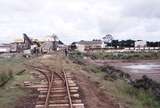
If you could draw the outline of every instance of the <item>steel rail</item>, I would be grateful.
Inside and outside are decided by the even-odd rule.
[[[44,105],[44,108],[48,108],[48,105],[49,105],[50,92],[51,93],[52,85],[53,85],[53,81],[54,81],[54,72],[51,71],[48,66],[45,65],[45,66],[49,72],[51,73],[51,80],[50,80],[50,84],[49,84],[48,92],[47,92],[46,100],[45,100],[45,105]],[[57,71],[57,68],[56,68],[56,71]],[[57,56],[57,55],[56,55]],[[57,57],[56,58],[57,58]],[[43,64],[44,65],[44,64]]]
[[[60,65],[59,63],[61,70],[59,71],[61,71],[64,77],[64,81],[66,88],[68,97],[69,105],[70,108],[73,108],[73,106],[70,92],[69,87],[69,85],[66,73],[64,70],[63,65],[62,58],[59,59],[60,63]],[[56,55],[58,55],[57,53]]]
[[[67,92],[68,97],[69,105],[70,108],[73,108],[73,106],[70,92],[68,79],[67,78],[66,72],[64,70],[63,66],[62,55],[60,59],[60,64],[61,70],[59,71],[61,71],[63,75],[65,80],[65,84]]]
[[[50,72],[52,71],[47,69],[50,67],[46,67],[45,69],[40,66],[29,65],[31,66],[35,68],[36,68],[47,71],[51,74],[49,75],[53,74]],[[39,63],[43,65],[42,66],[44,65],[41,63]]]
[[[69,88],[69,86],[66,73],[63,69],[62,71],[63,72],[65,79],[65,83],[67,91],[67,92],[69,103],[70,108],[73,108],[71,96]]]
[[[46,80],[47,80],[48,84],[47,89],[48,87],[46,97],[45,99],[44,108],[48,108],[49,106],[49,101],[51,93],[53,86],[54,81],[56,76],[58,77],[64,82],[64,86],[65,86],[68,99],[69,104],[69,108],[73,108],[73,104],[72,102],[71,95],[69,87],[69,83],[68,81],[66,72],[64,71],[62,58],[58,57],[58,53],[56,53],[56,63],[57,65],[59,60],[59,66],[56,66],[55,71],[52,71],[49,66],[46,65],[42,63],[41,62],[41,66],[27,65],[29,64],[25,65],[39,72],[43,75],[44,75]],[[42,66],[44,67],[41,67]]]
[[[48,90],[46,100],[45,99],[45,104],[44,108],[48,108],[49,100],[50,95],[53,83],[54,77],[53,71],[51,77],[51,78]]]
[[[47,70],[50,74],[51,72],[51,78],[47,75],[48,74],[41,70],[43,68],[39,67],[38,67],[31,65],[24,64],[29,67],[30,67],[35,70],[39,72],[44,75],[46,80],[47,80],[48,84],[47,82],[48,86],[47,87],[48,89],[47,96],[46,96],[44,108],[48,108],[49,99],[52,87],[54,78],[54,72],[53,72],[48,69]],[[40,69],[39,70],[39,68],[40,68]]]
[[[66,80],[63,78],[64,77],[59,74],[60,73],[55,72],[54,73],[64,81]],[[50,71],[51,71],[49,67],[49,66],[46,65],[42,63],[43,66],[46,67],[47,70]]]
[[[49,88],[50,80],[49,76],[43,71],[42,70],[37,68],[37,67],[30,65],[25,64],[26,66],[31,68],[35,70],[43,75],[47,81],[48,88]]]

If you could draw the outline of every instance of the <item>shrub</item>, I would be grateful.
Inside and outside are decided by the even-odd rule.
[[[1,72],[0,75],[0,86],[2,86],[6,84],[13,76],[13,74],[12,70],[8,70],[8,72]]]
[[[127,52],[123,53],[125,52],[121,53],[107,53],[103,52],[102,54],[102,52],[98,52],[96,53],[88,54],[87,57],[88,55],[91,59],[95,60],[96,59],[123,59],[132,60],[145,59],[143,60],[148,59],[160,59],[160,52],[142,52],[138,53],[132,52],[125,53]]]
[[[80,64],[84,64],[83,57],[84,59],[84,54],[78,51],[73,51],[75,52],[71,52],[69,55],[69,58],[75,63]]]

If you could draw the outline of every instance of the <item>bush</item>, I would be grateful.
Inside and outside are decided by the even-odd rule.
[[[83,57],[84,59],[84,54],[78,51],[73,51],[75,52],[71,52],[69,55],[69,57],[74,63],[82,65],[84,64]]]
[[[0,74],[0,82],[2,83],[6,81],[7,79],[8,81],[8,75],[7,74],[3,72],[3,73]]]
[[[130,86],[131,87],[125,88],[124,92],[126,93],[131,97],[135,98],[139,101],[141,102],[142,106],[149,108],[159,108],[160,104],[160,103],[156,97],[154,95],[150,94],[150,92],[146,90],[138,89],[134,88]]]
[[[8,70],[8,72],[1,72],[0,75],[0,86],[2,86],[6,84],[13,76],[13,74],[12,70]]]
[[[120,59],[133,60],[137,60],[142,59],[146,60],[151,59],[160,59],[160,52],[143,52],[137,53],[133,52],[123,53],[108,53],[102,52],[104,53],[100,52],[96,52],[98,53],[87,54],[87,57],[88,55],[91,59],[95,60],[96,59]]]

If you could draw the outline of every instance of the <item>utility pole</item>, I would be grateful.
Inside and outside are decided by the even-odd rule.
[[[160,41],[158,41],[158,50],[160,50]]]
[[[53,48],[52,49],[56,51],[57,50],[58,40],[58,36],[54,34],[51,36],[53,39]]]

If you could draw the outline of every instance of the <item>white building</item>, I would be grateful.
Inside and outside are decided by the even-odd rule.
[[[105,48],[105,45],[103,41],[99,40],[87,41],[82,41],[84,40],[81,41],[76,44],[77,48],[77,50],[81,52],[85,52],[86,50],[98,48]]]
[[[147,42],[142,40],[139,40],[135,41],[135,47],[138,48],[146,47],[147,46]]]

